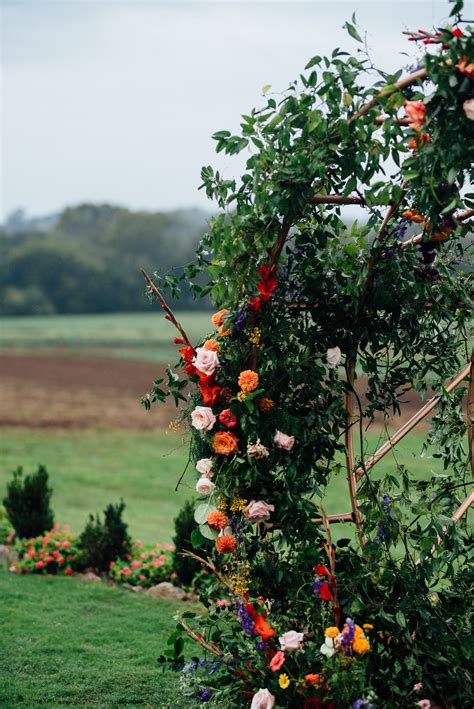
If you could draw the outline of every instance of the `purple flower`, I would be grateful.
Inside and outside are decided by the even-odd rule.
[[[197,698],[202,702],[208,702],[211,697],[211,690],[206,688],[197,693]]]
[[[340,640],[340,646],[348,648],[354,639],[355,633],[355,624],[353,620],[349,618],[346,618],[346,626],[343,631],[342,636]]]
[[[251,636],[253,635],[255,627],[254,621],[247,610],[245,606],[241,601],[237,601],[235,605],[238,620],[242,627],[246,635]]]
[[[256,649],[260,651],[263,651],[265,648],[265,643],[260,641],[257,641],[255,644]]]
[[[234,323],[235,327],[237,331],[242,331],[245,325],[246,320],[248,314],[247,309],[242,306],[237,307],[237,311]]]
[[[352,709],[372,709],[372,706],[368,700],[361,698],[363,699],[357,699],[352,705]]]

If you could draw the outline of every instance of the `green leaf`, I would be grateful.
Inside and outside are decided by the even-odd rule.
[[[217,539],[218,535],[218,531],[213,529],[206,524],[202,524],[201,526],[200,524],[199,530],[202,536],[206,539],[213,540]]]
[[[191,539],[191,543],[194,548],[198,548],[202,546],[206,541],[205,537],[201,534],[200,529],[194,529],[191,534],[190,541]]]
[[[197,523],[201,525],[206,523],[209,513],[217,509],[215,505],[210,502],[199,504],[196,508],[194,515],[194,518]]]
[[[356,29],[353,25],[348,22],[346,22],[344,26],[344,27],[352,38],[361,43],[363,42],[362,38],[361,38]]]

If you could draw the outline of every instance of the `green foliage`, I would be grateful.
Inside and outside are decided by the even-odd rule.
[[[79,565],[83,568],[91,568],[100,572],[105,572],[110,568],[110,564],[118,559],[124,559],[131,553],[131,539],[127,532],[128,526],[121,518],[126,504],[122,501],[117,505],[109,504],[104,511],[104,522],[97,514],[95,518],[91,515],[85,528],[79,537],[78,544],[80,551]]]
[[[464,103],[474,99],[474,72],[465,66],[474,59],[474,31],[462,24],[462,32],[446,27],[420,36],[438,47],[421,58],[428,82],[420,72],[398,85],[402,71],[390,75],[374,67],[363,49],[355,56],[336,48],[330,57],[312,57],[305,73],[277,98],[266,93],[264,105],[243,116],[239,133],[215,132],[216,150],[232,155],[248,149],[245,171],[240,180],[224,178],[209,165],[202,169],[202,187],[221,209],[201,243],[192,273],[207,272],[211,301],[225,312],[224,333],[217,322],[218,357],[210,371],[195,372],[200,356],[210,358],[199,349],[180,359],[171,391],[161,391],[157,401],[174,392],[177,380],[197,385],[189,404],[213,409],[190,416],[193,435],[190,457],[212,459],[213,485],[205,502],[229,513],[224,537],[215,544],[227,563],[222,584],[229,592],[229,607],[211,608],[207,617],[181,621],[181,630],[220,651],[222,670],[206,682],[217,701],[241,705],[265,687],[279,706],[359,706],[358,699],[376,707],[411,706],[418,700],[413,686],[421,681],[425,695],[436,704],[470,707],[474,701],[468,656],[469,611],[462,599],[472,598],[472,540],[465,520],[456,520],[456,511],[472,485],[464,441],[467,429],[460,407],[467,386],[449,394],[443,386],[468,359],[468,330],[472,309],[469,278],[462,266],[468,229],[462,212],[474,204],[468,185],[473,182],[474,126]],[[380,411],[385,426],[390,413],[398,413],[409,389],[425,394],[429,387],[442,398],[428,438],[444,471],[423,481],[401,464],[379,479],[367,467],[365,429]],[[315,516],[326,518],[319,502],[340,470],[340,456],[352,431],[358,439],[360,452],[348,472],[361,478],[357,494],[362,520],[357,543],[347,538],[333,545],[329,525],[315,525]],[[287,651],[282,671],[290,678],[281,680],[268,662],[280,649],[278,638],[291,631],[300,632],[305,652]],[[366,224],[345,224],[341,206],[347,198],[365,208]],[[360,628],[348,639],[351,620],[376,626],[369,646]],[[183,649],[175,636],[167,658],[176,664]],[[248,389],[238,376],[247,369],[259,375]],[[357,366],[366,380],[363,398],[355,384]],[[354,18],[345,27],[356,42],[361,42]],[[235,419],[231,429],[220,415],[228,407]],[[314,685],[304,680],[307,672],[321,678]]]
[[[187,586],[191,585],[195,576],[202,568],[200,563],[188,557],[182,555],[184,551],[195,551],[192,542],[192,534],[197,529],[197,525],[194,519],[195,502],[187,500],[182,507],[174,521],[174,526],[175,534],[173,538],[174,549],[172,562],[173,570],[177,575],[178,582]]]
[[[24,222],[17,225],[13,231],[0,231],[0,314],[7,315],[114,312],[143,310],[147,307],[143,297],[143,280],[138,268],[156,264],[166,283],[168,274],[179,276],[183,271],[178,266],[192,260],[196,245],[205,228],[206,214],[194,210],[165,213],[134,212],[110,205],[83,204],[76,207],[69,207],[48,225]],[[190,290],[185,283],[179,307],[194,308]]]
[[[13,527],[3,506],[0,506],[0,544],[6,544],[10,538],[14,536],[14,532]]]
[[[13,474],[13,479],[7,485],[7,493],[3,501],[5,509],[18,537],[22,539],[34,537],[50,529],[53,525],[54,520],[53,513],[50,507],[50,502],[52,491],[48,486],[48,474],[46,468],[40,464],[36,472],[23,478],[23,470],[20,466]]]

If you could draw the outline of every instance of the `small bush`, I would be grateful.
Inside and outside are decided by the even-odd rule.
[[[30,573],[49,574],[64,573],[72,576],[72,571],[77,563],[78,555],[77,538],[69,530],[66,525],[62,530],[56,524],[51,530],[34,538],[21,540],[16,543],[14,549],[18,555],[18,559],[14,564],[12,570],[18,573]]]
[[[19,538],[31,538],[42,534],[53,527],[54,519],[53,513],[50,507],[50,499],[53,491],[48,487],[48,474],[45,466],[39,465],[36,473],[22,477],[23,470],[20,466],[13,474],[13,480],[7,484],[7,494],[3,502],[9,518]]]
[[[164,581],[172,579],[172,561],[171,554],[173,547],[169,545],[157,544],[153,549],[145,549],[141,543],[137,540],[133,545],[130,560],[122,560],[112,561],[110,565],[110,576],[117,584],[128,583],[134,586],[139,586],[147,588]]]
[[[173,571],[177,574],[177,579],[180,584],[190,586],[193,582],[194,576],[202,570],[202,565],[191,558],[182,555],[182,551],[196,551],[191,542],[191,534],[197,527],[194,517],[195,505],[194,501],[186,501],[174,521],[175,533],[173,540],[175,548],[173,555]]]
[[[10,543],[11,539],[14,535],[13,527],[3,506],[0,506],[0,544],[6,544]]]
[[[80,567],[85,568],[90,568],[100,572],[108,571],[112,561],[119,559],[127,559],[131,553],[132,545],[131,539],[127,532],[128,526],[122,519],[122,515],[125,505],[123,501],[116,505],[109,504],[104,511],[104,522],[97,514],[95,518],[91,515],[84,530],[79,537],[80,559]]]

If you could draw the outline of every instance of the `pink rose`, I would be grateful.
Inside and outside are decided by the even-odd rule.
[[[423,687],[422,683],[419,682],[415,684],[413,688],[415,690],[413,691],[420,692]]]
[[[253,697],[250,709],[272,709],[275,705],[275,697],[266,689],[260,689]]]
[[[270,669],[275,672],[279,670],[282,666],[286,659],[284,654],[282,651],[278,651],[273,657],[270,663]]]
[[[191,412],[192,426],[198,430],[204,430],[208,431],[212,429],[216,421],[216,417],[213,413],[211,408],[202,406],[198,406]]]
[[[136,569],[140,567],[141,566],[141,562],[137,560],[133,562],[131,566],[132,569]]]
[[[423,699],[418,702],[418,707],[419,705],[420,709],[430,709],[431,705],[431,702],[427,699]]]
[[[219,365],[219,361],[217,353],[214,351],[205,349],[199,346],[196,350],[196,355],[193,360],[193,364],[199,371],[207,376],[211,376]]]
[[[261,443],[259,437],[256,442],[247,446],[247,455],[250,457],[258,458],[269,457],[269,450]]]
[[[197,461],[196,466],[197,471],[204,477],[212,478],[213,474],[211,471],[213,464],[213,460],[208,458],[204,458]]]
[[[474,120],[474,99],[470,99],[463,102],[463,109],[466,116],[469,120]]]
[[[243,513],[249,522],[261,522],[266,521],[270,518],[270,513],[275,511],[274,505],[266,503],[265,501],[258,501],[252,500],[247,506]]]
[[[215,488],[214,482],[205,477],[201,477],[196,484],[196,491],[200,494],[208,496],[212,493]]]
[[[290,652],[299,650],[303,651],[304,634],[292,630],[285,633],[279,637],[279,641],[282,649]]]
[[[341,351],[339,347],[332,348],[328,348],[326,357],[327,359],[327,363],[330,368],[334,368],[338,366],[340,362],[341,358]]]
[[[275,433],[274,440],[275,445],[280,448],[288,451],[291,450],[295,442],[295,438],[292,436],[288,436],[288,435],[277,430]]]
[[[409,120],[410,120],[409,127],[415,129],[420,127],[425,123],[426,115],[426,108],[424,104],[421,100],[417,100],[411,101],[405,100],[405,112]]]

